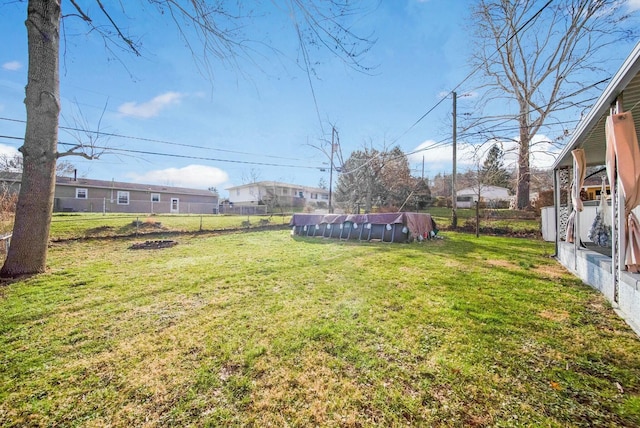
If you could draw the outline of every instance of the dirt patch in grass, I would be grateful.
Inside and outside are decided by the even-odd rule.
[[[153,241],[146,241],[142,243],[137,243],[130,245],[129,249],[135,250],[144,249],[149,250],[154,249],[169,248],[179,244],[175,241],[171,240],[155,240]]]
[[[559,322],[563,322],[569,319],[570,315],[567,311],[561,311],[545,310],[539,313],[540,317],[553,321]]]
[[[493,260],[486,260],[485,262],[490,265],[496,267],[500,267],[509,269],[513,269],[517,268],[517,266],[511,262],[506,260],[503,260],[495,259]]]
[[[568,274],[567,270],[558,263],[557,264],[541,265],[534,268],[534,271],[542,276],[553,280],[558,279]]]
[[[114,230],[114,226],[100,226],[95,228],[87,229],[85,234],[89,236],[93,235],[104,234],[102,233],[110,232]]]
[[[446,268],[461,268],[461,269],[465,267],[465,264],[457,260],[447,259],[443,261],[443,262]]]

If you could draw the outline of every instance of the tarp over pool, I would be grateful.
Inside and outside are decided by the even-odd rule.
[[[424,213],[414,213],[399,212],[395,213],[355,214],[293,214],[290,224],[294,235],[344,239],[373,240],[380,240],[386,242],[407,242],[416,239],[429,239],[437,233],[436,225],[430,214]]]

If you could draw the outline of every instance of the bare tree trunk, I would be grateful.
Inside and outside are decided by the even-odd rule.
[[[520,138],[518,156],[518,163],[517,180],[516,197],[517,209],[524,209],[530,206],[530,127],[526,120],[526,113],[520,113],[524,115],[520,120]]]
[[[0,276],[7,277],[43,272],[46,267],[46,257],[53,203],[57,149],[58,121],[60,111],[59,94],[59,55],[60,1],[42,0],[29,0],[27,18],[29,64],[25,103],[27,115],[27,122],[24,145],[20,149],[23,155],[23,168],[22,181],[17,206],[12,241],[5,263],[0,272]]]

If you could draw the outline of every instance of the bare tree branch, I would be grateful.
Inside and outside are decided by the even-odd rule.
[[[518,167],[518,209],[529,205],[529,178],[531,147],[534,136],[560,112],[573,110],[579,113],[593,97],[594,91],[606,81],[602,65],[597,58],[611,43],[617,43],[635,32],[626,26],[628,16],[622,12],[623,2],[616,0],[563,0],[542,4],[534,0],[509,1],[493,0],[480,0],[473,13],[476,45],[472,61],[484,74],[485,78],[477,91],[483,91],[476,105],[479,111],[489,108],[502,110],[518,127],[519,156]],[[492,132],[490,121],[479,120],[465,124],[466,133],[477,128],[479,134],[499,136],[498,132]],[[515,105],[516,114],[512,112],[509,105]],[[557,137],[562,137],[565,132],[560,132]]]

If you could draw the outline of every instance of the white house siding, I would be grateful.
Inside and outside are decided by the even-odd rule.
[[[218,195],[203,190],[149,185],[137,185],[129,183],[119,183],[101,182],[97,180],[79,180],[57,183],[54,198],[54,211],[61,212],[69,211],[74,212],[108,212],[131,213],[154,213],[213,214],[218,212]],[[128,192],[128,203],[118,203],[118,192]],[[178,210],[172,210],[171,199],[179,199]],[[86,198],[79,198],[77,189],[85,189]],[[152,201],[152,194],[159,196],[160,201]]]
[[[322,189],[275,182],[260,182],[246,185],[227,188],[229,192],[229,202],[238,205],[246,205],[255,204],[267,197],[274,196],[286,205],[291,205],[316,204],[319,202],[328,202],[328,191]]]
[[[556,238],[556,228],[555,209],[552,205],[551,207],[543,207],[541,210],[541,228],[543,240],[549,242],[553,242]]]
[[[170,199],[152,203],[150,200],[130,200],[128,204],[118,204],[115,197],[113,201],[109,198],[94,198],[80,199],[68,198],[55,198],[54,203],[54,210],[58,212],[70,211],[73,212],[105,212],[109,213],[113,212],[124,213],[152,213],[161,214],[171,213],[171,203]],[[179,211],[176,213],[185,214],[214,214],[218,212],[218,207],[217,203],[190,202],[178,196],[179,202]]]
[[[480,197],[482,202],[499,201],[510,201],[509,189],[495,186],[484,186],[480,188]],[[456,203],[458,208],[469,208],[473,207],[478,199],[478,188],[469,187],[469,188],[460,189],[456,193],[457,200]]]

